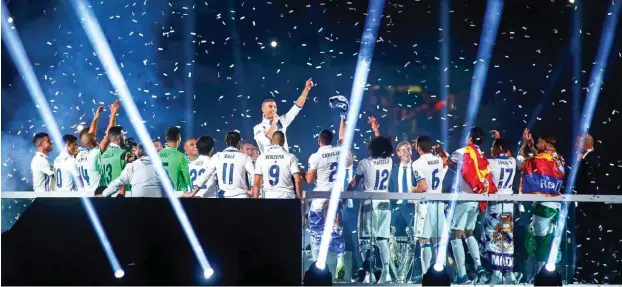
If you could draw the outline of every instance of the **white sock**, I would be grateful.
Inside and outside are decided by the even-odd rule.
[[[318,260],[319,248],[316,248],[318,249],[312,247],[311,250],[313,260],[316,261]]]
[[[390,253],[389,249],[388,240],[384,239],[382,239],[377,241],[383,266],[383,269],[389,270],[388,269],[389,264],[390,260]]]
[[[461,239],[459,238],[457,239],[452,239],[451,242],[453,254],[454,255],[458,271],[458,275],[460,279],[461,278],[466,275],[465,258],[465,253],[463,244]]]
[[[421,247],[421,256],[422,270],[422,274],[426,274],[428,270],[430,267],[432,256],[431,244],[429,242],[424,244]]]
[[[344,263],[344,253],[338,253],[337,256],[337,266],[343,265]]]
[[[479,246],[477,240],[472,236],[466,237],[466,241],[469,249],[469,252],[475,264],[475,269],[482,265],[481,264],[480,253]]]

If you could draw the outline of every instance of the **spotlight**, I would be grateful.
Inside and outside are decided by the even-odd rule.
[[[535,277],[534,286],[562,286],[562,277],[560,273],[555,269],[555,264],[551,263],[547,263],[546,265],[541,268],[538,272]]]
[[[8,18],[8,23],[13,23],[13,18],[11,17]]]
[[[116,270],[114,274],[115,277],[119,279],[120,278],[124,277],[125,273],[124,270],[120,269],[118,270]]]
[[[571,4],[574,4],[575,2],[575,0],[569,0],[570,5]]]
[[[204,274],[205,279],[209,279],[214,273],[214,270],[211,268],[207,268],[209,269],[205,270],[203,276]]]
[[[303,286],[332,286],[332,275],[328,268],[321,269],[316,265],[317,261],[311,265],[309,269],[305,272],[303,282]]]
[[[77,131],[82,131],[80,130],[84,129],[84,125],[81,124],[76,126]]]
[[[422,282],[422,286],[450,286],[450,277],[445,268],[442,264],[435,263],[432,267],[431,266],[428,270],[423,276]]]
[[[270,43],[271,47],[275,48],[276,46],[277,48],[278,43],[275,41],[273,41]]]

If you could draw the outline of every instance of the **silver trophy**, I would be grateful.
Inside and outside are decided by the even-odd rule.
[[[390,267],[395,275],[399,284],[405,284],[414,264],[415,250],[415,245],[413,239],[412,229],[410,227],[406,228],[407,236],[395,236],[395,227],[391,227],[390,250]]]

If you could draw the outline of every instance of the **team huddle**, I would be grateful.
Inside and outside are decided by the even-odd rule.
[[[514,178],[521,171],[520,193],[559,194],[564,175],[564,160],[555,150],[555,140],[551,137],[542,137],[535,143],[527,129],[523,135],[523,145],[518,158],[513,158],[508,145],[496,131],[489,159],[481,148],[487,135],[479,128],[471,128],[466,146],[449,155],[428,136],[421,135],[412,144],[406,141],[398,143],[395,151],[401,162],[393,164],[394,151],[391,139],[381,135],[376,118],[370,117],[368,121],[375,135],[368,143],[369,157],[359,161],[355,171],[353,153],[348,151],[346,166],[338,166],[348,109],[347,100],[341,96],[331,97],[331,105],[341,110],[340,128],[336,145],[332,131],[322,130],[318,135],[318,150],[310,156],[306,171],[295,155],[289,153],[286,131],[302,108],[313,85],[310,78],[294,106],[284,115],[278,116],[276,102],[270,98],[262,103],[263,120],[252,131],[259,150],[258,156],[248,142],[243,142],[240,133],[232,131],[225,135],[226,149],[214,154],[214,138],[207,135],[185,141],[184,153],[178,150],[182,142],[181,129],[174,126],[166,129],[166,148],[159,147],[158,156],[169,178],[162,179],[157,176],[155,167],[142,144],[125,138],[123,129],[115,124],[121,104],[117,99],[110,107],[110,117],[106,133],[101,141],[97,141],[97,122],[104,107],[98,109],[90,126],[80,131],[79,138],[82,147],[78,149],[78,138],[73,135],[64,135],[65,148],[52,164],[48,158],[53,146],[46,133],[36,134],[33,141],[37,151],[31,162],[34,191],[82,191],[93,196],[164,197],[163,180],[170,181],[178,196],[212,198],[243,198],[302,199],[303,183],[314,184],[313,191],[331,191],[335,185],[345,192],[359,190],[370,192],[441,193],[446,172],[451,169],[459,176],[458,191],[464,193],[491,194],[495,193],[512,194]],[[420,201],[415,203],[413,230],[421,251],[422,273],[426,273],[436,253],[445,225],[449,224],[452,251],[458,277],[456,283],[466,284],[475,280],[482,283],[516,283],[521,279],[513,271],[513,203],[486,204],[476,202],[458,202],[450,222],[446,222],[446,203]],[[383,265],[379,283],[392,282],[389,260],[389,243],[392,212],[390,200],[363,200],[360,204],[358,219],[359,250],[366,274],[364,282],[372,282],[374,250],[378,250]],[[531,230],[534,239],[532,253],[542,265],[546,261],[560,207],[559,203],[536,204]],[[306,212],[313,258],[317,259],[329,199],[313,199]],[[340,202],[328,250],[337,254],[336,278],[343,280],[345,244],[342,221],[342,206]],[[482,266],[478,241],[473,235],[480,212],[486,213],[484,228],[485,255],[492,268],[492,275]],[[473,280],[466,274],[464,239],[475,264]],[[346,182],[339,182],[335,176],[340,168],[346,170]],[[413,149],[419,158],[412,162]]]

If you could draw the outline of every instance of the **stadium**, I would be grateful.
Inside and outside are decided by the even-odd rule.
[[[1,283],[7,285],[408,285],[436,286],[465,285],[593,286],[622,284],[621,265],[622,161],[620,129],[622,57],[621,1],[510,1],[390,0],[348,1],[127,1],[52,0],[28,1],[2,0],[1,198],[2,208]]]

